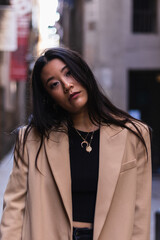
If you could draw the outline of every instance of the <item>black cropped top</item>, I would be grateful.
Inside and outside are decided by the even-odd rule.
[[[85,146],[87,145],[80,146],[83,141],[74,128],[70,128],[69,131],[70,163],[71,167],[72,193],[72,199],[73,217],[73,221],[93,223],[94,219],[95,205],[96,201],[97,189],[98,178],[99,162],[99,137],[100,133],[99,129],[94,132],[93,137],[91,144],[92,150],[90,153],[86,151]],[[85,140],[90,141],[92,134],[92,132],[87,135],[87,132],[78,131],[83,137],[88,139]]]

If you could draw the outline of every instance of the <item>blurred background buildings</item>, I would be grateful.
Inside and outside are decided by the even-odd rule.
[[[153,128],[153,142],[152,146],[153,164],[153,172],[160,175],[160,0],[66,0],[0,0],[0,158],[3,158],[13,144],[13,140],[7,134],[20,125],[26,123],[31,110],[30,101],[31,97],[29,92],[30,86],[29,80],[35,58],[46,48],[57,46],[64,46],[69,47],[79,52],[89,64],[103,89],[114,104],[147,123]]]
[[[135,117],[141,119],[152,127],[153,131],[152,150],[152,164],[153,168],[151,226],[151,239],[155,240],[155,213],[160,206],[160,190],[159,192],[160,176],[160,0],[0,0],[0,218],[2,211],[3,193],[4,193],[10,172],[12,168],[12,159],[11,151],[14,141],[10,134],[17,126],[27,123],[31,110],[30,77],[34,62],[37,56],[45,49],[49,47],[62,46],[68,47],[79,52],[91,67],[104,91],[113,102],[117,106],[128,112]]]

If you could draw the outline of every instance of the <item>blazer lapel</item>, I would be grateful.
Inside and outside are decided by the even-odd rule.
[[[99,174],[96,205],[95,211],[94,228],[94,233],[93,240],[97,240],[103,227],[105,221],[109,210],[112,199],[116,186],[120,170],[122,159],[123,158],[125,137],[123,135],[127,132],[123,130],[120,127],[115,130],[110,127],[106,126],[102,126],[100,132],[100,145],[99,168]]]
[[[50,140],[45,140],[45,150],[50,167],[54,178],[58,187],[62,200],[71,225],[72,225],[72,206],[71,185],[71,179],[70,168],[69,147],[69,143],[67,134],[54,132],[49,139]]]
[[[99,174],[96,205],[95,211],[94,228],[94,233],[93,240],[97,240],[103,227],[105,221],[108,213],[119,175],[122,160],[124,151],[125,143],[125,137],[126,131],[122,130],[122,128],[111,129],[111,127],[103,126],[100,130],[100,145],[99,168]],[[54,131],[48,141],[46,138],[44,146],[45,150],[45,154],[48,160],[54,180],[55,180],[61,196],[71,227],[72,227],[72,206],[71,183],[70,163],[69,148],[69,142],[67,134],[63,133],[55,133]]]

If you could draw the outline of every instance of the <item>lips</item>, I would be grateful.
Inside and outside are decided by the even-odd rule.
[[[69,100],[75,99],[77,96],[78,98],[78,96],[80,92],[75,92],[71,94],[70,93]]]

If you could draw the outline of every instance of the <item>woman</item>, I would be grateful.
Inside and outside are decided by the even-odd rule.
[[[147,126],[116,107],[109,101],[99,89],[91,70],[78,54],[70,50],[62,48],[54,48],[48,50],[41,56],[37,60],[34,67],[32,77],[33,103],[33,113],[28,126],[20,129],[15,149],[14,167],[4,196],[4,211],[1,224],[1,240],[72,240],[92,240],[148,240],[150,229],[151,174],[150,134]]]

